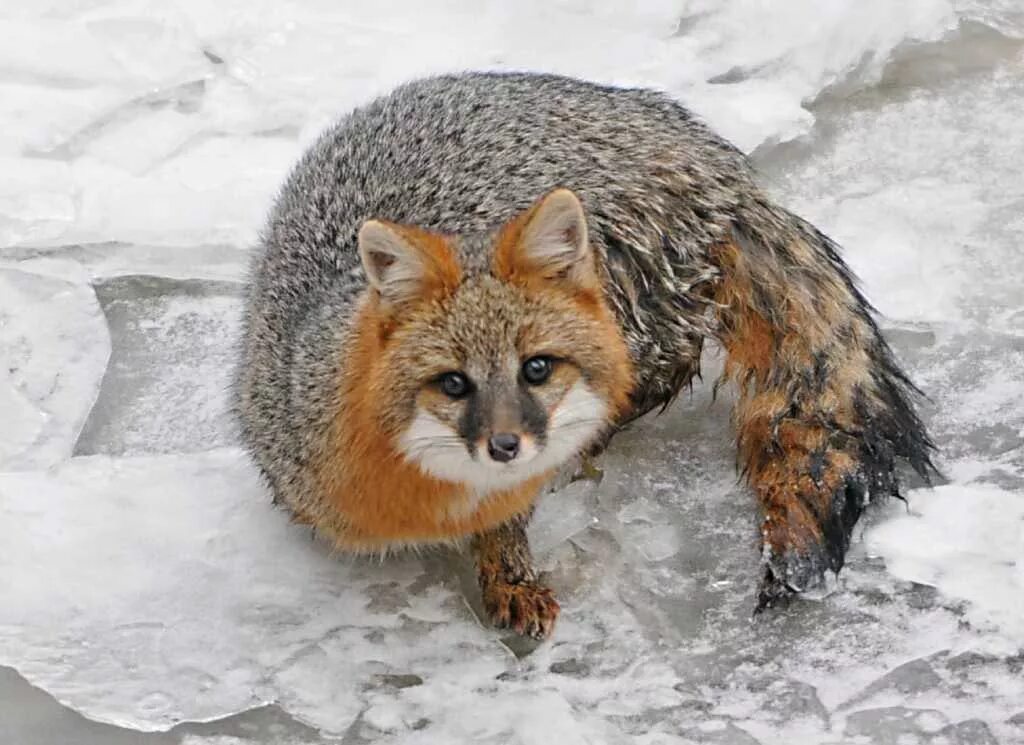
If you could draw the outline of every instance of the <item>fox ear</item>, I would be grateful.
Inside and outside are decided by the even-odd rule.
[[[510,279],[517,276],[538,276],[548,279],[566,279],[578,285],[592,285],[596,280],[593,251],[589,243],[586,217],[580,201],[571,190],[560,188],[545,195],[530,209],[507,227],[499,241],[496,258],[500,274]]]
[[[456,258],[444,237],[415,228],[377,220],[369,220],[362,225],[358,235],[358,246],[361,260],[369,285],[376,290],[388,305],[397,306],[442,290],[454,289],[461,279],[461,272]]]

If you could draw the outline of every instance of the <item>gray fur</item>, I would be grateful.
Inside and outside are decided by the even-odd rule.
[[[554,187],[565,186],[578,194],[587,212],[590,239],[599,259],[608,296],[620,322],[638,372],[633,411],[637,416],[671,400],[698,370],[702,339],[719,331],[708,290],[721,273],[709,254],[713,245],[740,235],[764,292],[752,301],[769,320],[779,308],[771,283],[783,278],[815,295],[825,283],[840,288],[870,332],[867,344],[895,424],[875,435],[874,448],[889,448],[877,470],[891,471],[893,455],[908,457],[924,470],[930,444],[906,399],[911,386],[897,369],[846,269],[827,238],[795,216],[771,204],[756,184],[746,158],[667,96],[653,91],[605,87],[553,75],[472,73],[414,81],[357,110],[321,137],[290,174],[271,215],[254,263],[238,373],[237,402],[244,440],[278,495],[288,500],[311,483],[303,467],[319,452],[334,411],[340,356],[356,302],[366,285],[355,245],[362,222],[373,217],[459,235],[463,262],[475,272],[487,271],[486,236]],[[815,250],[811,261],[787,254],[787,245],[799,239]],[[895,427],[902,423],[913,431],[901,442]]]

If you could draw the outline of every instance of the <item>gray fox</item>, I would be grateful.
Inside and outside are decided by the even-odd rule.
[[[934,447],[912,404],[919,392],[899,367],[831,239],[764,196],[744,155],[667,96],[650,90],[608,87],[545,73],[466,73],[413,81],[351,113],[304,154],[277,199],[252,268],[235,389],[242,438],[276,498],[342,550],[378,552],[409,545],[469,541],[475,554],[484,607],[496,625],[537,638],[550,636],[560,607],[533,567],[525,530],[537,494],[558,468],[586,450],[599,450],[621,426],[669,402],[698,374],[703,341],[710,336],[725,349],[724,378],[739,388],[734,416],[740,464],[760,504],[763,574],[756,609],[770,606],[841,568],[854,525],[868,499],[898,493],[897,459],[904,459],[928,482]]]

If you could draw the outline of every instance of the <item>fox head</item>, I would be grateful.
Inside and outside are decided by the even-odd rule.
[[[483,237],[440,235],[414,227],[373,220],[363,223],[357,240],[369,287],[358,325],[362,355],[348,364],[348,374],[364,381],[360,394],[364,405],[372,400],[374,423],[390,439],[394,452],[436,479],[463,484],[480,493],[507,488],[557,468],[589,445],[625,408],[633,383],[632,367],[620,328],[604,296],[582,206],[571,190],[557,189],[492,234]]]

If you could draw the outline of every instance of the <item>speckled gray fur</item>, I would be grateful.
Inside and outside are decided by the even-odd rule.
[[[321,137],[291,173],[272,212],[254,265],[238,377],[238,406],[244,440],[280,498],[311,487],[304,465],[319,452],[336,405],[338,368],[355,301],[366,286],[356,248],[356,233],[365,219],[378,218],[460,235],[464,265],[486,272],[486,236],[549,190],[562,185],[578,194],[588,214],[591,241],[599,257],[609,298],[620,320],[638,372],[633,412],[638,415],[670,400],[697,372],[702,338],[716,333],[707,290],[720,274],[708,250],[725,239],[740,236],[754,268],[760,312],[771,320],[778,311],[776,279],[806,286],[812,298],[823,283],[839,284],[855,298],[856,313],[872,330],[865,343],[886,394],[876,432],[864,434],[865,457],[879,459],[866,469],[864,481],[892,488],[893,456],[908,457],[920,470],[927,470],[929,442],[907,399],[912,387],[898,369],[832,243],[807,223],[769,202],[755,183],[745,157],[665,95],[653,91],[612,88],[545,74],[473,74],[417,80],[355,111]],[[786,253],[792,240],[802,240],[815,250],[811,260]]]

